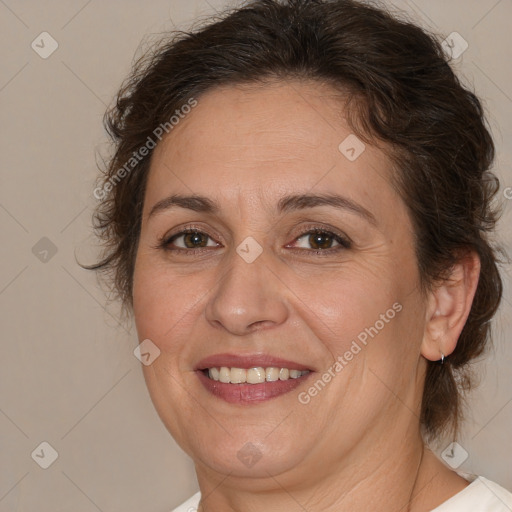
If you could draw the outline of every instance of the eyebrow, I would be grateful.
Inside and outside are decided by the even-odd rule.
[[[279,213],[301,210],[321,206],[330,206],[338,209],[347,210],[358,215],[366,220],[373,225],[377,226],[377,221],[374,215],[368,210],[356,202],[346,197],[335,194],[300,194],[298,195],[291,195],[282,197],[278,202],[277,209]],[[168,210],[177,207],[201,213],[218,214],[220,209],[218,204],[206,197],[198,195],[187,196],[178,194],[173,194],[157,202],[151,209],[148,218],[150,218],[160,212]]]

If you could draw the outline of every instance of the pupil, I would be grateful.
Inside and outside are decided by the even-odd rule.
[[[326,249],[330,248],[331,244],[331,240],[329,235],[324,234],[320,233],[315,233],[310,235],[309,241],[312,247],[316,249],[320,248],[325,249]]]
[[[206,245],[203,237],[202,234],[198,233],[189,233],[184,236],[185,245],[189,248],[199,247],[203,247]]]

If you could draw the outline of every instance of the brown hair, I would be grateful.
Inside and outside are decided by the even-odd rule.
[[[116,149],[100,182],[101,199],[94,216],[94,226],[105,247],[100,262],[85,268],[97,270],[110,279],[115,296],[121,299],[125,312],[132,304],[132,280],[140,229],[145,187],[152,151],[140,158],[140,148],[155,137],[155,129],[165,124],[184,104],[217,86],[247,83],[262,84],[270,80],[304,79],[325,83],[350,96],[347,113],[354,132],[362,139],[376,144],[383,141],[398,170],[392,180],[409,210],[415,231],[415,246],[423,292],[431,289],[469,249],[477,252],[481,262],[481,275],[471,311],[454,352],[441,364],[429,361],[422,403],[421,424],[427,437],[433,439],[448,428],[456,435],[461,415],[461,400],[470,385],[469,362],[482,353],[490,336],[490,322],[502,297],[502,283],[497,265],[499,250],[488,239],[500,214],[491,203],[499,187],[499,181],[489,170],[494,157],[494,144],[485,122],[483,109],[476,95],[462,85],[450,67],[437,37],[383,10],[352,0],[256,0],[241,8],[233,9],[195,31],[171,33],[136,63],[131,74],[119,92],[115,105],[105,114],[105,124]],[[130,169],[125,164],[138,154]]]

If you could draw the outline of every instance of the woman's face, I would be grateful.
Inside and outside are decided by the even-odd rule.
[[[171,434],[196,463],[199,471],[215,471],[240,477],[277,475],[321,477],[342,461],[357,455],[367,461],[390,432],[398,433],[417,423],[425,362],[419,353],[427,314],[420,294],[411,223],[404,204],[390,184],[392,165],[385,153],[373,146],[362,147],[343,118],[342,105],[328,86],[294,82],[248,88],[231,86],[209,92],[154,150],[146,191],[141,232],[134,275],[134,312],[139,341],[149,339],[161,352],[143,371],[155,407]],[[212,366],[230,368],[211,372],[218,381],[205,375]],[[294,380],[293,370],[310,370]]]

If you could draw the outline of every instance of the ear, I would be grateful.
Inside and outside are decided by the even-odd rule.
[[[453,267],[447,279],[437,284],[429,294],[425,330],[420,352],[426,359],[434,361],[441,359],[441,355],[447,356],[454,351],[459,337],[469,315],[473,299],[477,288],[480,272],[480,260],[476,252],[472,251],[463,256]]]

